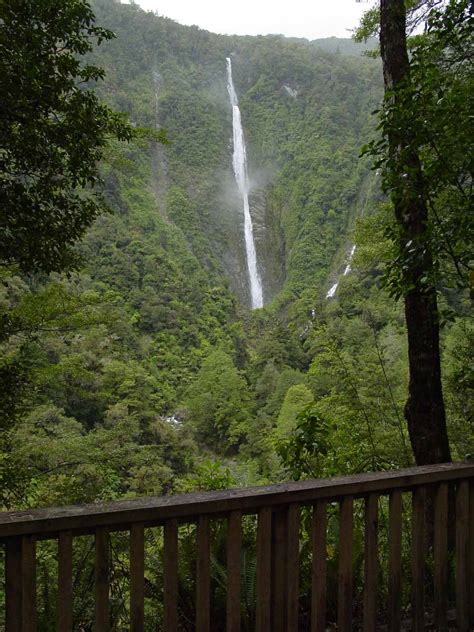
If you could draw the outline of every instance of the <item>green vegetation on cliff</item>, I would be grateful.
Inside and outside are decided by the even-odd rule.
[[[90,53],[92,62],[105,67],[107,79],[96,90],[112,107],[127,112],[133,125],[166,130],[169,146],[143,140],[138,135],[130,145],[110,144],[101,169],[109,212],[98,218],[76,250],[84,262],[82,271],[72,276],[22,278],[14,268],[3,275],[2,312],[10,314],[3,338],[3,393],[14,393],[18,421],[7,436],[2,471],[6,483],[4,501],[7,506],[69,502],[178,490],[207,459],[231,470],[237,483],[273,481],[290,476],[322,475],[404,465],[412,461],[402,410],[407,386],[406,342],[401,311],[380,288],[385,262],[390,259],[391,245],[386,235],[387,215],[380,203],[378,176],[358,157],[361,145],[373,132],[371,113],[382,94],[379,62],[332,49],[326,42],[293,41],[278,37],[226,37],[191,28],[111,0],[96,0],[97,20],[118,36]],[[247,312],[248,292],[240,205],[232,173],[232,121],[226,88],[225,57],[231,55],[248,147],[252,210],[267,307],[256,312]],[[473,336],[469,323],[461,318],[443,333],[445,390],[453,452],[463,458],[472,450],[472,406],[468,403],[472,380],[466,362]],[[299,441],[320,424],[324,440],[304,466],[293,459]],[[465,295],[449,293],[444,300],[446,314],[464,315],[468,309]],[[359,243],[351,274],[342,276],[353,239]],[[51,450],[39,459],[40,437],[50,437]],[[326,300],[326,291],[340,273],[336,299]]]
[[[372,112],[383,98],[380,62],[361,56],[356,44],[332,39],[312,42],[278,37],[227,37],[184,26],[113,0],[95,0],[98,22],[118,37],[87,53],[90,64],[105,67],[106,80],[96,87],[93,102],[128,114],[136,133],[125,127],[129,144],[110,139],[100,165],[101,189],[109,210],[96,219],[80,242],[68,233],[63,242],[83,267],[67,275],[37,266],[27,271],[6,255],[2,261],[0,293],[0,395],[4,421],[0,465],[1,499],[3,508],[21,508],[245,485],[407,466],[414,462],[403,413],[408,383],[407,343],[402,305],[386,293],[387,270],[398,260],[390,205],[380,192],[381,177],[358,153],[376,132]],[[474,341],[468,290],[451,283],[455,271],[441,239],[442,228],[457,238],[466,265],[468,213],[459,213],[434,230],[441,260],[436,281],[440,307],[443,384],[452,456],[461,460],[474,455],[473,374],[470,362]],[[232,117],[226,86],[226,57],[231,56],[248,149],[251,206],[266,303],[262,310],[249,311],[242,210],[232,171]],[[147,543],[146,621],[161,622],[161,536]],[[180,594],[183,620],[193,620],[194,530],[189,528],[181,539]],[[55,595],[48,590],[53,558],[45,545],[38,559],[40,629],[51,630]],[[85,540],[74,551],[82,559],[81,593],[75,601],[77,626],[88,630],[93,610],[88,572],[92,578],[92,564]],[[255,558],[247,541],[254,541],[254,524],[244,523],[245,629],[252,629],[255,604]],[[127,577],[120,569],[112,578],[111,619],[127,622]],[[224,531],[216,526],[214,576],[222,575]],[[126,558],[128,543],[113,539],[114,565]],[[336,579],[333,550],[328,563],[329,582]],[[216,586],[216,610],[223,604],[220,584]],[[427,116],[436,108],[431,96],[425,102]],[[327,290],[337,281],[335,297],[327,299]],[[435,128],[447,146],[442,122]],[[349,270],[349,251],[358,245]],[[218,627],[225,613],[215,613]],[[454,163],[442,173],[451,177]],[[330,540],[337,536],[330,521]],[[443,191],[435,203],[447,201]]]

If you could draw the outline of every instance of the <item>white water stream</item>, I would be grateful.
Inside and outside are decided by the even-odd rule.
[[[345,276],[351,272],[351,265],[353,257],[355,253],[356,247],[357,246],[353,245],[348,255],[347,263],[342,276]],[[326,295],[326,298],[333,298],[335,295],[339,284],[339,280],[331,286]]]
[[[345,276],[351,272],[351,265],[354,254],[356,249],[356,245],[353,245],[350,251],[349,256],[348,262],[346,266],[344,271],[343,276]]]
[[[251,305],[252,309],[263,307],[263,294],[261,278],[258,271],[255,244],[253,234],[253,228],[248,195],[249,191],[246,154],[245,141],[241,121],[240,110],[238,104],[238,100],[233,83],[231,59],[227,57],[227,88],[229,95],[232,108],[233,122],[233,168],[238,188],[242,198],[244,214],[244,232],[247,264],[251,298]]]

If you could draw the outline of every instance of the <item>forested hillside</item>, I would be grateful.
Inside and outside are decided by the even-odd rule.
[[[3,354],[4,389],[10,391],[8,414],[15,419],[7,436],[3,466],[6,506],[63,503],[254,482],[385,468],[413,462],[402,411],[407,389],[406,346],[402,308],[380,289],[381,274],[391,255],[385,228],[388,222],[378,175],[359,151],[375,130],[372,112],[383,95],[380,62],[360,54],[364,47],[331,39],[312,42],[275,37],[221,37],[111,0],[97,0],[94,6],[98,23],[112,29],[117,37],[93,52],[90,59],[107,71],[97,93],[115,109],[128,113],[134,126],[165,130],[168,144],[137,138],[130,145],[113,141],[101,168],[110,212],[97,219],[77,249],[83,260],[81,271],[66,276],[3,276],[2,308],[10,313]],[[442,303],[449,321],[443,331],[445,391],[453,450],[461,458],[472,452],[472,410],[468,394],[472,381],[467,362],[474,332],[463,315],[468,309],[467,297],[458,290],[448,290]],[[247,144],[251,207],[266,307],[250,312],[240,202],[232,170],[232,117],[226,85],[226,56],[231,58]],[[347,258],[354,242],[358,246],[349,271]],[[333,282],[339,281],[335,297],[325,297]]]
[[[410,83],[393,82],[385,17],[380,58],[361,54],[368,45],[332,38],[312,42],[279,36],[224,36],[185,26],[115,0],[44,3],[8,3],[0,7],[0,76],[6,99],[0,105],[0,489],[3,510],[215,489],[405,467],[420,459],[414,447],[413,374],[428,358],[412,349],[426,335],[424,318],[413,319],[413,298],[432,301],[434,363],[439,348],[449,451],[453,461],[474,458],[472,279],[472,86],[472,11],[465,0],[432,6],[426,33],[410,38],[408,59],[404,21],[399,21]],[[235,177],[236,106],[241,119],[248,163],[240,156],[248,191],[264,307],[251,310],[243,202]],[[145,630],[163,627],[163,535],[160,529],[145,529]],[[74,630],[92,630],[94,567],[92,539],[74,537]],[[110,623],[118,630],[129,626],[129,542],[122,533],[111,536]],[[37,542],[38,630],[55,630],[57,568],[53,541]],[[193,630],[196,553],[194,524],[179,526],[179,616],[185,630]],[[242,519],[242,630],[256,628],[256,521],[247,515]],[[217,521],[211,526],[213,630],[225,627],[225,526]],[[338,510],[327,504],[327,621],[337,620]],[[353,554],[355,630],[361,619],[364,527],[362,503],[354,500]],[[311,600],[310,513],[301,511],[300,606],[307,611]],[[359,40],[378,34],[382,12],[368,12],[359,31]],[[411,550],[405,533],[401,556],[404,575],[409,574]],[[380,534],[386,534],[388,504],[380,497]],[[410,599],[406,584],[399,600],[407,613]],[[388,596],[380,586],[379,599],[385,617]],[[238,104],[231,105],[230,68]]]
[[[357,160],[361,144],[368,134],[370,114],[381,95],[380,64],[362,57],[349,58],[326,52],[315,43],[287,41],[280,37],[222,37],[148,14],[133,6],[121,6],[115,3],[98,3],[98,19],[117,33],[117,39],[101,49],[97,61],[106,67],[108,79],[104,86],[104,94],[117,108],[131,113],[132,120],[141,125],[159,125],[165,128],[172,144],[152,157],[150,180],[160,212],[182,230],[194,253],[204,265],[223,272],[243,304],[248,304],[242,230],[242,213],[232,170],[232,117],[226,86],[226,56],[231,56],[247,142],[253,215],[256,226],[257,255],[261,264],[266,304],[270,302],[284,285],[298,291],[312,284],[324,289],[332,260],[352,221],[365,202],[362,189],[369,169]]]

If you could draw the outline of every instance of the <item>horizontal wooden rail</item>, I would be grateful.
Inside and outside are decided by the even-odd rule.
[[[51,553],[56,545],[57,583],[56,614],[52,615],[60,632],[72,631],[74,619],[76,544],[78,537],[85,535],[93,560],[90,593],[93,597],[84,626],[103,632],[114,626],[113,580],[115,575],[112,532],[125,531],[118,574],[129,584],[125,618],[133,632],[145,630],[150,598],[161,600],[162,623],[167,632],[183,630],[209,631],[216,628],[213,582],[213,565],[218,548],[214,539],[219,530],[226,546],[220,548],[226,576],[219,629],[236,632],[242,628],[244,615],[254,621],[256,632],[323,632],[337,623],[338,632],[389,630],[395,632],[405,629],[404,618],[411,616],[410,630],[424,630],[429,616],[440,632],[448,630],[448,619],[454,610],[459,632],[474,630],[474,464],[447,464],[250,488],[122,501],[106,504],[39,509],[0,514],[0,540],[5,550],[5,627],[6,632],[37,631],[40,611],[37,548],[46,545]],[[255,599],[242,606],[244,553],[255,557]],[[163,572],[161,589],[147,590],[147,562],[162,555]],[[191,562],[194,576],[183,603],[180,584],[180,563]],[[353,562],[361,538],[364,542],[361,567]],[[147,545],[147,528],[159,535],[152,549]],[[188,537],[186,558],[182,558],[182,524]],[[40,540],[57,540],[57,544],[42,544]],[[402,596],[411,592],[410,604]],[[379,605],[382,593],[386,602]],[[381,555],[385,561],[382,574]]]
[[[58,532],[68,530],[81,533],[93,533],[98,526],[124,531],[131,523],[140,522],[147,526],[157,526],[172,518],[188,522],[202,515],[220,514],[225,515],[231,512],[254,513],[265,507],[273,507],[290,503],[311,504],[318,500],[336,501],[347,496],[363,497],[371,493],[387,493],[393,490],[408,490],[417,486],[474,478],[474,464],[443,464],[397,470],[304,481],[249,488],[240,488],[214,492],[193,493],[166,497],[147,497],[109,503],[97,503],[85,505],[38,509],[18,512],[0,513],[0,539],[11,536],[34,534],[39,537],[56,537]]]

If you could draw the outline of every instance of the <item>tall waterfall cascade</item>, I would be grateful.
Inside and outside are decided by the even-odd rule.
[[[356,245],[353,245],[350,250],[348,256],[347,263],[344,270],[343,275],[344,276],[348,275],[351,271],[351,266],[353,257],[356,249]],[[339,284],[339,280],[331,286],[326,295],[326,299],[333,298],[335,295]]]
[[[258,271],[255,243],[253,233],[253,227],[249,203],[249,190],[246,153],[245,141],[241,121],[241,116],[237,97],[232,78],[232,66],[230,58],[226,58],[227,66],[227,88],[232,108],[233,132],[233,169],[238,188],[242,199],[244,214],[244,233],[247,263],[252,309],[263,307],[263,292],[261,278]]]

